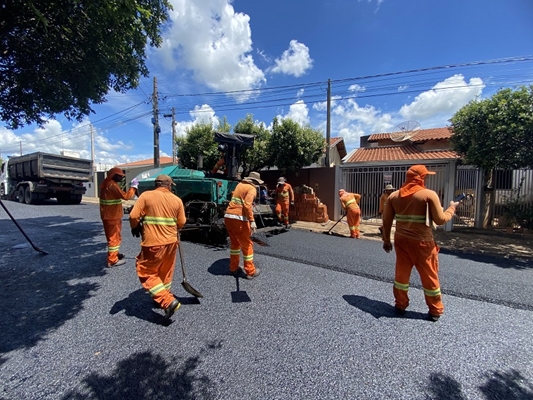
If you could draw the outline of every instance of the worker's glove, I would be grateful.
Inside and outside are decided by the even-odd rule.
[[[134,178],[130,183],[130,187],[136,188],[137,189],[139,185],[139,182],[137,178]]]
[[[250,225],[250,226],[252,233],[255,233],[257,229],[257,225],[256,225],[255,221],[252,221]]]
[[[134,237],[141,237],[142,233],[142,225],[140,224],[135,227],[131,229],[131,232]]]
[[[292,206],[294,206],[294,201],[291,201],[290,204]]]

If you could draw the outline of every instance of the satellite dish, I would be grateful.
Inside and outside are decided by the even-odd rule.
[[[399,124],[395,127],[393,131],[390,135],[391,140],[396,141],[394,142],[399,142],[407,140],[411,138],[421,129],[421,124],[417,121],[406,121]]]

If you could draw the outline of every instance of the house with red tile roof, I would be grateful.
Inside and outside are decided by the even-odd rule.
[[[456,166],[460,157],[451,147],[451,138],[453,133],[449,127],[444,128],[421,129],[410,135],[406,135],[405,140],[395,141],[390,133],[378,133],[362,137],[360,141],[360,147],[352,151],[344,157],[339,171],[340,175],[337,179],[341,186],[348,191],[359,193],[362,197],[360,205],[363,216],[373,216],[377,214],[379,205],[379,198],[387,184],[392,184],[394,188],[399,188],[405,180],[405,173],[410,166],[416,164],[423,164],[438,174],[428,176],[426,183],[427,187],[437,192],[443,205],[454,198]],[[451,222],[444,229],[451,230]]]
[[[115,166],[121,168],[124,170],[141,167],[153,167],[154,163],[154,159],[152,158],[150,159],[140,160],[123,164],[117,165]],[[173,161],[172,157],[166,156],[160,156],[160,166],[162,167],[172,165]]]
[[[448,160],[456,160],[460,158],[457,153],[451,150],[451,146],[450,139],[453,133],[450,128],[435,128],[419,130],[413,136],[403,141],[398,142],[391,139],[391,133],[380,133],[362,137],[361,140],[360,148],[354,150],[343,159],[343,164],[378,164],[383,165],[398,162],[416,163],[441,162]]]

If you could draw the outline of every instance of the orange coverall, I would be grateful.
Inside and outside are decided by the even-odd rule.
[[[276,202],[276,206],[275,210],[278,220],[283,223],[287,226],[289,223],[289,211],[290,203],[294,201],[294,193],[291,185],[287,183],[284,183],[283,186],[278,185],[275,190]]]
[[[159,187],[153,190],[143,192],[139,197],[130,213],[130,226],[133,228],[137,227],[142,219],[143,229],[142,233],[141,250],[136,259],[136,271],[142,285],[151,295],[154,301],[164,309],[170,306],[174,299],[173,295],[170,291],[173,277],[178,243],[178,230],[182,228],[186,222],[184,207],[181,199],[165,187]]]
[[[108,246],[107,262],[110,266],[118,261],[119,250],[121,242],[122,219],[123,215],[122,200],[131,200],[135,195],[135,188],[131,187],[126,193],[121,189],[117,182],[112,179],[114,175],[109,176],[109,173],[100,186],[100,197],[99,201],[100,207],[100,213],[103,224]]]
[[[431,315],[440,316],[444,311],[438,274],[438,253],[439,249],[434,240],[431,226],[426,225],[426,212],[437,225],[443,225],[452,218],[456,208],[451,206],[445,211],[443,211],[438,195],[433,191],[421,186],[419,190],[404,197],[400,197],[400,191],[393,192],[388,198],[383,215],[383,234],[384,240],[389,240],[393,219],[396,218],[396,229],[394,237],[394,247],[396,254],[396,260],[395,275],[393,291],[397,309],[405,310],[409,304],[408,294],[410,277],[413,265],[417,269],[422,283],[426,303]]]
[[[385,208],[385,205],[389,196],[390,196],[390,193],[386,192],[384,192],[380,197],[379,203],[379,207],[378,214],[382,216]],[[383,225],[382,225],[378,228],[381,233],[382,233],[383,227]]]
[[[231,199],[224,216],[224,222],[230,238],[230,272],[235,272],[239,269],[240,253],[242,248],[244,263],[244,270],[247,275],[251,276],[255,275],[256,270],[253,260],[253,243],[251,239],[251,233],[250,223],[254,222],[254,218],[252,205],[256,197],[257,189],[254,184],[243,180],[236,186]]]
[[[340,197],[340,201],[342,206],[347,212],[347,220],[350,232],[350,237],[355,238],[359,238],[360,234],[359,229],[359,225],[361,217],[360,213],[360,209],[358,203],[361,199],[361,195],[355,193],[344,192],[344,194]]]

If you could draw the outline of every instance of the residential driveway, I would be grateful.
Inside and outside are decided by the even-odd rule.
[[[533,268],[529,263],[511,266],[500,260],[481,260],[441,253],[441,266],[446,314],[435,324],[424,319],[426,307],[415,277],[410,291],[411,305],[405,318],[396,316],[392,309],[392,278],[393,254],[384,254],[378,241],[358,241],[295,229],[269,238],[270,247],[256,247],[255,260],[264,273],[253,281],[233,278],[227,274],[228,251],[187,242],[182,244],[188,281],[205,296],[200,300],[190,297],[180,285],[181,273],[178,260],[173,291],[183,303],[171,324],[163,324],[161,311],[153,308],[134,271],[134,257],[139,249],[139,239],[132,237],[124,220],[122,252],[127,255],[127,265],[111,269],[104,268],[106,244],[95,204],[30,206],[6,201],[12,213],[36,246],[50,253],[46,256],[35,252],[8,217],[0,211],[0,313],[0,399],[434,399],[533,399],[533,327],[531,291]]]

